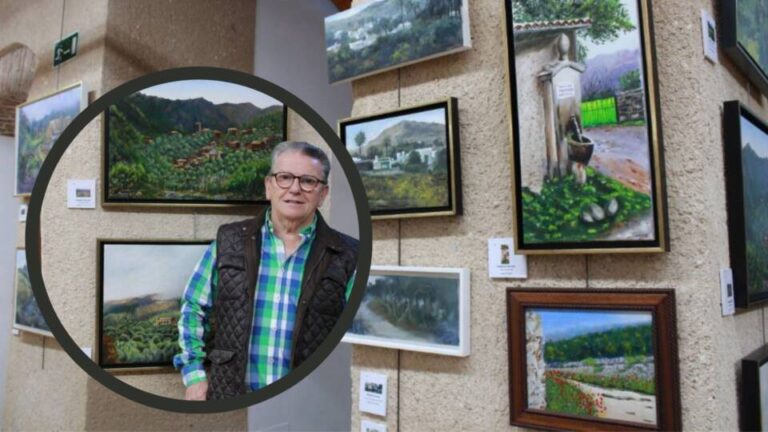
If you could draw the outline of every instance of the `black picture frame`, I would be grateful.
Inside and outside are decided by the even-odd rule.
[[[759,10],[744,10],[749,2],[733,0],[720,0],[720,45],[731,60],[747,75],[748,79],[756,85],[763,94],[768,95],[768,44],[768,3],[757,1],[752,3],[757,6]],[[763,64],[751,53],[744,40],[739,40],[739,34],[745,31],[743,23],[740,25],[739,14],[746,17],[755,18],[758,22],[762,19],[762,29],[764,33],[754,38],[761,55],[766,57]],[[761,40],[766,46],[759,46]]]
[[[761,376],[768,375],[768,368],[763,369],[768,362],[768,344],[751,353],[742,359],[741,365],[740,418],[740,424],[741,430],[748,431],[763,431],[767,430],[768,414],[762,411],[763,402],[768,398],[768,388],[761,389]],[[768,383],[768,377],[762,379]]]
[[[445,162],[439,167],[438,175],[445,174],[446,178],[440,187],[440,194],[445,197],[445,204],[432,205],[421,203],[402,205],[381,205],[376,202],[377,197],[390,198],[395,195],[384,189],[379,193],[371,190],[374,177],[365,174],[368,170],[375,171],[374,160],[355,160],[368,194],[372,220],[462,215],[461,173],[458,112],[458,98],[452,97],[444,100],[371,115],[344,119],[339,121],[338,132],[342,142],[348,150],[354,134],[352,130],[377,121],[403,118],[395,126],[406,121],[408,117],[431,111],[442,110],[443,129],[441,134],[445,144]],[[405,174],[405,170],[398,169],[392,176]],[[426,174],[431,177],[434,172],[430,170]],[[362,153],[362,145],[357,149]],[[373,138],[365,143],[377,140]],[[382,137],[382,133],[375,138]]]
[[[751,254],[768,255],[768,247],[764,246],[763,239],[756,239],[753,226],[753,235],[749,237],[750,225],[750,213],[747,208],[747,188],[744,157],[748,157],[749,171],[762,174],[764,181],[768,181],[768,171],[762,171],[760,167],[763,162],[768,168],[768,158],[762,158],[754,151],[745,153],[744,148],[745,144],[756,145],[744,140],[751,140],[753,131],[761,134],[768,144],[768,124],[762,120],[738,101],[724,102],[723,127],[723,139],[730,257],[732,272],[735,303],[738,308],[747,308],[768,302],[768,290],[750,294],[749,289],[750,282],[748,269],[750,258],[748,249],[751,245]],[[749,124],[752,132],[745,131],[741,122]],[[768,263],[763,262],[765,268],[752,271],[768,272]],[[762,262],[759,258],[753,258],[753,262]]]

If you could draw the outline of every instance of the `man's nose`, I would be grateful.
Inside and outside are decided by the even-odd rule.
[[[300,179],[299,177],[295,177],[292,182],[290,187],[289,188],[289,192],[297,194],[301,193],[300,183]]]

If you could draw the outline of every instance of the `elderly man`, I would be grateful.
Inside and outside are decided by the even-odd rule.
[[[329,159],[321,149],[305,142],[283,142],[272,151],[271,171],[264,180],[269,207],[252,219],[220,226],[216,239],[204,254],[193,273],[185,290],[179,324],[181,352],[174,357],[174,365],[181,370],[188,400],[218,399],[256,390],[281,378],[311,355],[322,342],[342,313],[354,279],[358,247],[357,241],[328,227],[318,210],[328,194]],[[213,348],[208,354],[211,365],[207,374],[203,366],[205,355],[204,339],[212,315],[215,326]]]

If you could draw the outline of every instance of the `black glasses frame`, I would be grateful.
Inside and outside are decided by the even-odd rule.
[[[292,186],[295,179],[299,179],[299,186],[302,191],[307,192],[312,192],[317,189],[319,184],[327,185],[327,181],[318,178],[314,176],[309,175],[305,175],[297,176],[291,173],[287,172],[276,172],[268,175],[275,178],[275,182],[280,188],[284,189],[288,189]],[[281,185],[277,178],[278,175],[283,175],[290,176],[290,183],[285,186]],[[306,179],[310,179],[317,182],[309,190],[303,182]]]

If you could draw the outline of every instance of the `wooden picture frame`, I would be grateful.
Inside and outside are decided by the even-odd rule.
[[[450,2],[437,2],[430,0],[417,1],[406,4],[397,0],[374,0],[329,16],[324,19],[326,53],[328,64],[329,83],[345,82],[412,64],[470,49],[471,43],[468,0],[457,0]]]
[[[674,290],[651,290],[519,289],[507,288],[507,307],[510,402],[510,424],[540,429],[575,430],[681,430],[681,417]]]
[[[458,102],[455,97],[444,100],[371,115],[340,120],[338,126],[339,136],[355,162],[366,190],[373,220],[458,215],[462,213],[461,174],[459,144]]]
[[[543,10],[534,0],[504,0],[506,19],[512,153],[514,214],[513,227],[517,254],[660,253],[669,250],[662,138],[650,0],[620,0],[605,6],[592,2],[583,2],[562,10],[562,17]],[[593,22],[591,7],[602,7],[597,18],[611,22]],[[606,31],[608,23],[615,31]]]
[[[21,248],[16,250],[16,257],[15,278],[13,302],[14,307],[13,312],[13,328],[19,330],[53,338],[52,334],[39,307],[31,287],[27,265],[25,250]]]
[[[212,241],[148,240],[126,240],[98,239],[97,243],[98,255],[97,329],[95,342],[97,363],[100,367],[114,371],[163,370],[172,371],[172,356],[179,352],[177,323],[180,313],[180,303],[188,280],[199,260]],[[147,340],[148,332],[156,331],[151,340]]]
[[[729,101],[724,103],[723,125],[723,136],[730,260],[733,274],[735,305],[740,308],[748,308],[768,301],[768,290],[764,285],[768,280],[768,246],[766,246],[763,232],[768,226],[762,220],[768,207],[764,185],[768,177],[768,125],[738,101]]]
[[[763,1],[748,1],[724,0],[719,2],[720,12],[720,45],[729,57],[747,76],[759,89],[763,94],[768,96],[768,5]]]
[[[102,174],[104,179],[101,200],[104,207],[129,206],[144,206],[218,207],[258,205],[267,204],[264,179],[270,169],[272,149],[287,137],[287,106],[266,94],[238,84],[213,80],[182,80],[164,83],[141,90],[113,105],[104,113],[103,124]]]
[[[37,176],[45,158],[56,141],[69,124],[85,107],[87,103],[85,90],[82,83],[78,82],[36,99],[21,104],[16,107],[15,138],[15,155],[14,196],[30,197]]]
[[[465,357],[470,354],[470,274],[467,268],[449,268],[382,266],[373,265],[371,269],[365,295],[351,327],[341,341],[348,343],[452,356]]]
[[[748,431],[768,431],[768,346],[763,346],[742,359],[741,366],[741,389],[740,418],[741,430]]]

